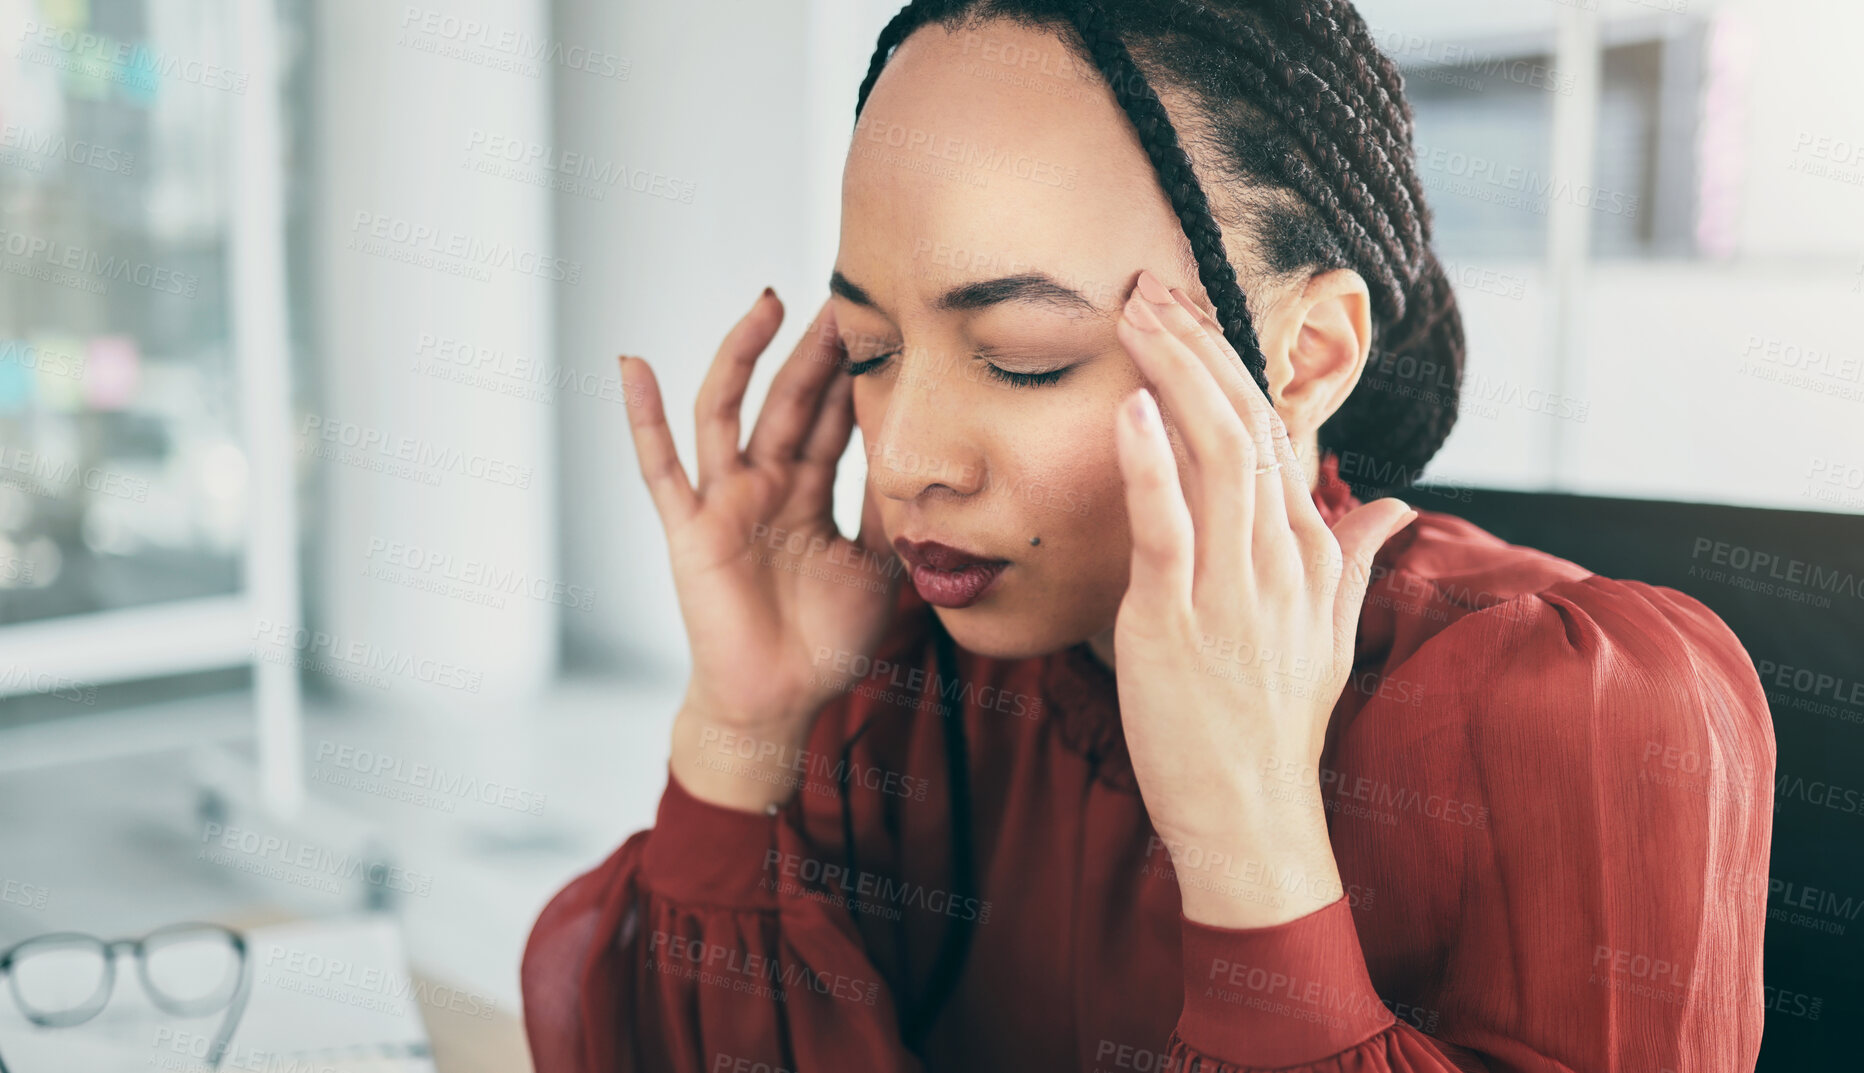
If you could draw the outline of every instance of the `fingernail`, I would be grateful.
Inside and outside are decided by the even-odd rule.
[[[773,287],[767,285],[763,290],[760,297],[764,298],[773,297],[775,294]]]
[[[1137,328],[1151,332],[1162,331],[1164,326],[1147,301],[1140,294],[1136,293],[1127,302],[1125,308],[1126,318]]]
[[[1171,305],[1175,302],[1169,289],[1154,275],[1147,269],[1142,269],[1138,277],[1137,288],[1150,302],[1165,305]]]

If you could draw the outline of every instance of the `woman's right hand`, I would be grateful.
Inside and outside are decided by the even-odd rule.
[[[700,388],[696,406],[697,488],[689,480],[673,443],[655,376],[645,359],[622,356],[622,373],[636,455],[669,543],[671,566],[692,656],[692,675],[674,731],[674,770],[689,793],[728,807],[762,808],[790,797],[795,756],[822,705],[851,686],[850,666],[864,666],[884,634],[903,571],[886,542],[870,491],[856,541],[840,535],[831,511],[835,474],[853,430],[852,378],[841,368],[841,349],[831,307],[827,301],[774,379],[746,446],[740,449],[740,409],[755,363],[783,320],[782,303],[767,290],[725,337]],[[741,748],[722,747],[725,734],[754,739],[760,760],[744,761]]]

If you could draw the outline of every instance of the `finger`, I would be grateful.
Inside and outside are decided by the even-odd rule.
[[[1178,287],[1169,289],[1173,304],[1161,310],[1161,319],[1209,369],[1232,409],[1237,413],[1255,450],[1256,466],[1238,477],[1258,491],[1253,517],[1253,559],[1259,570],[1299,570],[1301,547],[1291,527],[1286,499],[1286,481],[1292,454],[1279,418],[1212,319],[1207,326],[1198,309]],[[1277,467],[1260,474],[1262,467]]]
[[[1128,586],[1149,607],[1190,606],[1196,546],[1193,522],[1180,485],[1176,461],[1165,435],[1157,406],[1148,390],[1140,387],[1123,401],[1116,420],[1118,457],[1125,488],[1127,512],[1132,533],[1132,555]]]
[[[797,459],[799,446],[810,432],[818,414],[824,390],[840,369],[840,349],[831,303],[826,299],[807,331],[773,379],[750,436],[745,456],[753,460],[783,464]]]
[[[731,328],[715,355],[700,388],[695,405],[696,439],[700,490],[704,489],[717,477],[739,464],[740,414],[745,391],[757,358],[770,342],[783,318],[782,302],[767,288],[744,316]]]
[[[1276,473],[1282,483],[1285,513],[1296,540],[1298,555],[1305,571],[1311,574],[1332,544],[1329,526],[1319,510],[1304,466],[1290,438],[1285,424],[1252,376],[1211,312],[1175,290],[1182,303],[1196,315],[1207,334],[1226,357],[1225,367],[1234,370],[1236,381],[1251,400],[1267,407],[1277,457],[1283,465]]]
[[[1340,550],[1341,575],[1334,597],[1334,622],[1335,652],[1350,659],[1373,562],[1378,552],[1389,539],[1418,516],[1417,512],[1397,498],[1386,497],[1356,508],[1339,520],[1330,530]]]
[[[1263,457],[1271,456],[1272,447],[1267,438],[1259,434],[1256,416],[1269,407],[1260,390],[1213,316],[1196,304],[1181,288],[1168,289],[1178,308],[1169,310],[1164,322],[1179,334],[1210,370],[1226,398],[1255,436],[1252,440]]]
[[[850,440],[855,421],[853,402],[854,377],[838,370],[833,373],[813,419],[815,423],[800,451],[799,458],[807,464],[835,466],[842,457]]]
[[[1222,556],[1241,560],[1229,566],[1232,572],[1248,561],[1250,538],[1248,521],[1254,508],[1255,482],[1246,476],[1254,470],[1254,450],[1234,408],[1230,406],[1201,360],[1167,328],[1155,311],[1157,306],[1136,289],[1127,302],[1116,332],[1138,369],[1154,387],[1163,409],[1171,411],[1189,457],[1185,492],[1198,534],[1221,535],[1225,543],[1198,541],[1210,566],[1222,570],[1217,548],[1228,548]]]
[[[840,461],[850,440],[855,421],[852,400],[853,377],[837,370],[823,395],[819,409],[796,463],[795,496],[808,504],[811,515],[833,516],[833,490]]]
[[[641,474],[665,528],[670,533],[684,525],[699,509],[699,499],[679,458],[666,418],[655,375],[646,360],[623,355],[620,359],[624,389],[633,442]]]

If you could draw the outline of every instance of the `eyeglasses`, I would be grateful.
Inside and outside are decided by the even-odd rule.
[[[29,938],[0,953],[0,975],[6,976],[15,1004],[29,1021],[42,1027],[70,1027],[95,1018],[107,1005],[114,990],[116,953],[125,947],[134,953],[143,988],[158,1008],[177,1017],[203,1016],[224,1008],[228,1010],[205,1057],[211,1068],[218,1068],[250,991],[245,939],[238,931],[212,924],[185,923],[163,927],[139,938],[108,941],[83,933],[54,933]],[[0,1073],[9,1072],[0,1058]]]

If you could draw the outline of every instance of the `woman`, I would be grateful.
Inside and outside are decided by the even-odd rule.
[[[664,525],[694,662],[656,823],[556,896],[537,922],[523,963],[527,1028],[540,1073],[605,1070],[1735,1070],[1753,1067],[1762,1023],[1761,946],[1774,748],[1764,696],[1742,646],[1705,607],[1676,591],[1612,579],[1388,497],[1360,503],[1340,472],[1416,475],[1450,431],[1462,358],[1461,322],[1430,240],[1399,78],[1349,4],[984,2],[910,5],[884,30],[857,111],[831,297],[773,383],[747,443],[737,416],[752,366],[782,318],[768,289],[724,340],[698,396],[697,487],[675,454],[651,369],[624,358],[639,464]],[[858,539],[835,531],[829,489],[856,423],[871,459]]]

